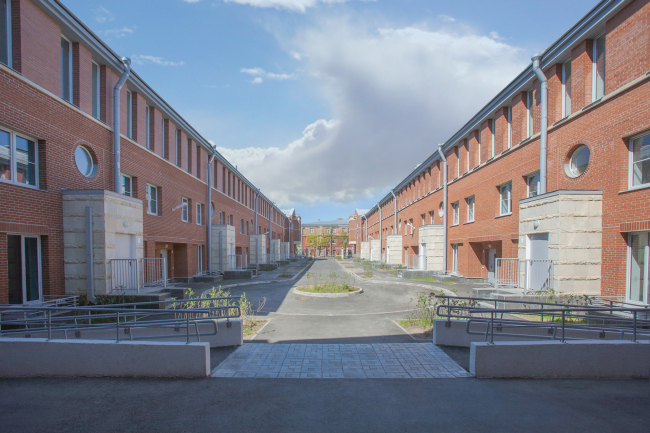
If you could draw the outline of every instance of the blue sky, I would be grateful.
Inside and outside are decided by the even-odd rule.
[[[598,3],[594,0],[548,0],[543,3],[524,0],[427,0],[110,0],[62,0],[65,5],[119,54],[132,57],[133,67],[145,80],[270,198],[283,208],[295,207],[305,222],[346,217],[356,208],[369,208],[463,124],[528,64],[531,55],[546,48]]]

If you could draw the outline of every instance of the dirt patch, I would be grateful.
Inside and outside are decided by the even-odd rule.
[[[253,338],[269,320],[253,320],[248,322],[243,330],[244,337],[243,335],[244,340],[249,340]]]
[[[415,338],[420,339],[427,339],[427,340],[432,338],[432,333],[433,329],[431,328],[427,329],[420,326],[414,321],[406,320],[402,320],[398,323],[404,330]]]

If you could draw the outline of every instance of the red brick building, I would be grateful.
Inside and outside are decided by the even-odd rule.
[[[359,227],[364,237],[360,242],[359,255],[394,262],[471,277],[493,279],[497,258],[540,259],[553,261],[552,287],[559,291],[602,294],[644,304],[648,302],[648,277],[650,218],[650,3],[646,0],[604,0],[541,54],[539,76],[531,64],[448,140],[386,195],[371,211],[350,218],[350,231]],[[542,154],[543,114],[547,116],[547,153]],[[541,74],[548,86],[546,114],[543,110]],[[446,165],[448,194],[446,202],[444,170]],[[520,262],[520,277],[526,275],[524,267]]]
[[[266,261],[274,248],[287,243],[286,253],[296,250],[287,244],[300,236],[299,216],[284,214],[171,107],[118,56],[57,0],[0,0],[0,303],[24,303],[41,300],[46,296],[89,290],[103,294],[115,287],[114,261],[166,257],[168,279],[184,281],[204,271],[229,269],[237,259],[250,263],[252,244]],[[140,287],[147,277],[140,267],[134,281]],[[119,123],[118,147],[114,145],[114,126]],[[120,101],[116,108],[113,103],[115,87]]]
[[[302,226],[302,241],[304,254],[308,256],[326,257],[328,256],[347,255],[353,252],[353,248],[350,243],[350,235],[348,232],[348,224],[344,219],[340,218],[339,219],[330,221],[319,221],[312,223],[307,223]]]

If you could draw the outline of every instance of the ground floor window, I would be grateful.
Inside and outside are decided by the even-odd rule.
[[[7,249],[9,301],[10,304],[23,304],[41,301],[42,297],[42,288],[41,241],[39,236],[17,235],[7,235]]]
[[[452,273],[458,273],[458,244],[452,244]]]
[[[648,275],[649,271],[650,251],[649,253],[650,235],[649,231],[641,233],[632,233],[628,235],[628,259],[627,298],[633,302],[648,303],[648,297],[649,279]]]
[[[199,273],[203,272],[203,245],[197,245],[197,273]]]

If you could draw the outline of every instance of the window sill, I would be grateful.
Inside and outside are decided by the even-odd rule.
[[[0,179],[0,182],[20,187],[32,189],[33,190],[47,192],[47,190],[40,189],[39,187],[32,185],[16,182],[6,179]]]
[[[629,187],[627,190],[619,191],[619,194],[623,194],[627,193],[641,190],[650,189],[650,183],[647,183],[645,184]]]
[[[512,212],[504,214],[496,216],[495,215],[495,219],[505,217],[512,216]]]
[[[149,212],[147,212],[147,215],[154,216],[160,216],[160,215]]]
[[[451,224],[450,227],[460,226],[459,225],[458,223],[457,223],[455,224]]]
[[[471,224],[475,222],[473,219],[472,221],[468,221],[464,223],[464,225]]]

